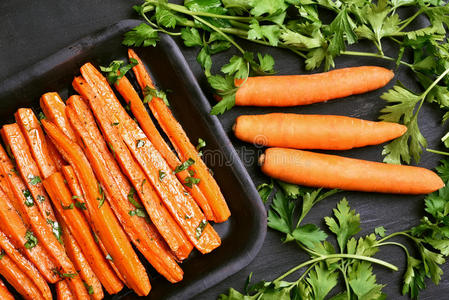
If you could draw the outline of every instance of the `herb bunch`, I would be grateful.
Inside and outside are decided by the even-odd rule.
[[[345,289],[329,299],[385,299],[386,295],[382,291],[384,285],[377,282],[372,265],[383,266],[396,272],[399,268],[373,256],[385,246],[396,246],[403,250],[407,260],[407,267],[403,277],[402,293],[416,299],[420,291],[426,288],[426,278],[430,278],[435,284],[439,283],[443,272],[439,266],[445,262],[445,257],[449,255],[449,186],[425,197],[425,208],[426,216],[422,218],[419,225],[410,229],[386,235],[386,229],[381,226],[376,228],[373,233],[360,237],[354,237],[360,230],[360,215],[350,208],[348,201],[344,198],[338,203],[333,215],[323,218],[328,229],[337,240],[337,246],[330,242],[327,233],[314,224],[303,224],[304,218],[315,204],[338,192],[334,190],[325,192],[321,189],[314,190],[284,183],[280,183],[268,213],[268,226],[284,235],[283,242],[293,242],[310,255],[310,259],[293,268],[271,282],[264,281],[250,285],[251,274],[243,294],[231,288],[228,294],[219,296],[221,300],[256,299],[324,299],[335,293],[339,281],[343,282]],[[444,160],[437,170],[446,183],[449,178],[449,160]],[[266,200],[274,189],[273,183],[261,185],[259,191],[262,198]],[[405,237],[415,249],[411,251],[407,244],[403,244],[395,240],[396,237]],[[301,270],[301,274],[296,281],[284,281],[286,277]],[[410,253],[417,253],[416,257]]]
[[[417,95],[399,83],[381,97],[388,102],[379,119],[403,123],[408,126],[408,133],[384,147],[385,162],[398,164],[402,162],[410,163],[412,159],[419,163],[422,150],[427,144],[418,127],[418,113],[424,101],[436,104],[445,111],[443,122],[449,118],[449,91],[446,86],[449,82],[446,71],[449,67],[449,45],[447,41],[447,27],[449,23],[449,6],[442,0],[365,0],[249,0],[185,0],[183,6],[162,0],[145,0],[143,4],[133,8],[147,21],[126,34],[123,43],[128,46],[155,46],[159,38],[159,32],[182,38],[186,46],[200,48],[197,60],[202,66],[210,84],[222,100],[212,108],[211,114],[221,114],[233,107],[238,86],[247,76],[274,74],[274,60],[270,55],[248,52],[239,43],[239,39],[273,47],[285,48],[305,60],[306,69],[311,70],[321,67],[326,71],[335,66],[335,58],[342,55],[373,57],[390,61],[409,69],[416,75],[416,79],[426,92]],[[231,57],[228,63],[220,68],[223,75],[211,75],[212,55],[228,50],[233,46],[241,53]],[[366,39],[373,44],[373,52],[347,50],[348,46],[352,45]],[[384,43],[393,43],[398,51],[392,57],[384,54]],[[410,16],[402,17],[404,8],[415,13]],[[424,27],[408,30],[417,23],[426,23]],[[403,60],[404,54],[413,57],[408,61]]]

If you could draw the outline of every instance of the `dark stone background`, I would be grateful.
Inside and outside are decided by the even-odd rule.
[[[136,17],[131,6],[137,2],[121,0],[101,1],[97,0],[61,1],[1,0],[0,8],[0,81],[33,64],[84,36],[124,19]],[[347,192],[333,197],[317,205],[311,212],[305,221],[323,225],[322,218],[330,213],[342,196],[346,196],[351,204],[361,215],[363,234],[371,232],[378,226],[383,225],[388,233],[406,229],[416,224],[423,214],[423,196],[400,196]],[[222,116],[220,120],[242,158],[246,159],[246,166],[256,185],[268,181],[256,165],[256,148],[238,141],[232,136],[231,128],[236,116],[246,113],[263,113],[276,111],[329,114],[339,114],[372,120],[376,120],[384,104],[379,96],[394,84],[390,83],[385,89],[328,103],[286,109],[244,108],[236,108]],[[232,287],[241,290],[248,275],[253,272],[253,280],[271,280],[292,267],[307,259],[307,255],[292,244],[282,244],[280,235],[269,229],[263,248],[252,263],[238,273],[199,295],[194,299],[214,299],[221,293]],[[383,248],[378,256],[400,267],[400,271],[395,273],[375,267],[375,271],[380,282],[386,285],[384,289],[390,299],[402,299],[400,285],[404,269],[404,255],[399,248]],[[304,71],[302,59],[285,50],[274,49],[243,43],[246,48],[255,52],[269,53],[275,57],[276,63],[275,67],[279,74],[298,74]],[[431,148],[439,148],[439,140],[445,129],[440,126],[441,113],[435,106],[425,105],[420,115],[419,124]],[[364,65],[379,65],[394,69],[393,64],[381,60],[349,57],[340,57],[336,59],[337,67]],[[449,281],[445,273],[438,288],[428,281],[429,287],[421,294],[421,299],[445,299],[449,289]],[[367,148],[341,152],[338,154],[359,158],[381,161],[381,146],[372,146]],[[202,86],[210,95],[206,81],[196,60],[197,50],[184,48],[180,43],[182,51]],[[400,69],[395,79],[399,79],[408,86],[420,90],[406,69]],[[429,153],[424,153],[420,166],[431,168],[435,167],[440,157]],[[224,55],[219,55],[214,60],[216,66],[222,66],[230,56],[230,51]],[[393,45],[386,45],[386,53],[394,56],[397,50]],[[446,264],[443,268],[448,273],[449,268]]]

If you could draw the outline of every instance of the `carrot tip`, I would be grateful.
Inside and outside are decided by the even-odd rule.
[[[263,166],[263,165],[265,161],[265,154],[261,154],[258,160],[258,162],[259,166]]]

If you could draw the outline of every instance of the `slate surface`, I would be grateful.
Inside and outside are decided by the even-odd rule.
[[[0,5],[0,81],[5,78],[40,60],[82,37],[123,19],[136,17],[130,7],[136,2],[121,0],[102,1],[98,0],[61,1],[1,0]],[[422,196],[397,196],[348,192],[333,197],[317,205],[311,212],[305,222],[322,223],[322,218],[329,214],[341,197],[346,196],[352,206],[360,213],[362,221],[362,234],[370,232],[377,226],[382,225],[387,229],[387,233],[406,229],[417,223],[422,216],[423,206]],[[327,114],[338,114],[375,120],[384,104],[379,97],[391,84],[384,89],[366,94],[328,103],[287,109],[236,108],[219,118],[225,129],[229,133],[234,144],[256,185],[268,180],[259,170],[256,164],[256,157],[262,150],[237,141],[231,134],[231,127],[236,116],[246,113],[263,113],[276,111]],[[281,243],[279,235],[269,229],[264,246],[253,262],[237,274],[199,295],[194,299],[214,299],[231,286],[241,290],[247,276],[253,271],[253,281],[272,279],[305,260],[307,256],[294,245]],[[399,266],[401,271],[394,273],[376,267],[375,270],[380,282],[387,285],[384,289],[390,299],[406,299],[400,295],[400,284],[404,267],[404,255],[398,248],[384,248],[377,256]],[[428,140],[430,147],[438,149],[439,139],[447,128],[441,127],[439,122],[441,115],[437,108],[425,104],[420,115],[419,123],[423,134]],[[276,69],[281,74],[297,74],[303,72],[303,63],[301,59],[285,50],[279,50],[244,44],[249,50],[272,54],[276,60]],[[421,299],[446,299],[449,292],[449,280],[446,275],[449,271],[447,263],[442,269],[446,272],[438,288],[429,282],[427,290],[421,294]],[[339,154],[352,157],[381,161],[381,145],[367,148],[341,152]],[[348,57],[341,57],[336,60],[337,67],[364,65],[372,64],[393,68],[393,65],[380,60]],[[196,62],[196,50],[180,47],[203,88],[208,90],[206,82],[199,66]],[[431,168],[435,167],[440,157],[429,153],[424,153],[420,166]],[[406,70],[400,69],[396,77],[409,86],[419,89]],[[230,54],[216,56],[214,60],[219,67]],[[394,55],[396,50],[392,45],[386,52]]]

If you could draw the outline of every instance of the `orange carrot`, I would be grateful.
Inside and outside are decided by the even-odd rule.
[[[343,150],[370,145],[376,145],[397,138],[406,132],[407,127],[396,123],[384,122],[375,122],[342,116],[326,115],[307,115],[280,113],[273,113],[264,115],[242,115],[237,118],[233,128],[234,133],[240,140],[264,146],[303,149],[316,149]]]
[[[305,151],[281,148],[268,148],[259,160],[263,172],[268,176],[288,182],[308,186],[372,192],[407,194],[426,194],[442,188],[444,184],[440,177],[431,171],[423,168],[381,163]]]
[[[50,92],[41,96],[40,103],[41,108],[45,115],[48,120],[58,126],[64,133],[68,137],[73,140],[75,136],[72,129],[69,124],[65,112],[65,105],[58,93],[54,92]]]
[[[44,184],[51,197],[55,209],[62,218],[63,221],[81,248],[87,261],[92,268],[94,272],[109,294],[116,294],[123,288],[123,284],[117,277],[111,268],[96,242],[94,234],[79,209],[76,208],[72,200],[71,194],[64,182],[62,175],[58,172],[44,180]]]
[[[43,119],[42,124],[46,132],[58,148],[63,150],[63,155],[73,168],[82,187],[86,197],[87,208],[89,212],[96,232],[100,237],[105,246],[125,280],[127,285],[136,292],[140,296],[147,295],[151,288],[150,282],[145,270],[138,258],[108,203],[104,201],[104,196],[90,166],[85,163],[84,156],[81,149],[53,124]]]
[[[57,299],[60,300],[76,300],[71,291],[66,280],[62,280],[64,281],[60,281],[54,286],[56,287],[56,291]]]
[[[4,232],[0,231],[0,247],[3,251],[3,255],[8,255],[11,260],[15,263],[22,272],[26,274],[36,286],[40,291],[44,299],[51,300],[52,296],[50,288],[45,280],[33,264],[28,260],[21,254],[7,237]]]
[[[40,291],[30,278],[20,269],[8,255],[3,255],[0,260],[0,273],[16,290],[24,299],[35,300],[45,300]]]
[[[227,220],[231,213],[222,194],[218,185],[210,173],[208,168],[199,155],[197,150],[190,141],[187,135],[181,126],[173,116],[171,112],[162,99],[153,96],[153,100],[149,102],[149,106],[152,112],[155,117],[175,148],[179,156],[183,162],[193,158],[194,164],[190,168],[199,180],[198,186],[206,197],[213,211],[216,222],[223,222]],[[154,88],[152,81],[142,62],[132,49],[128,49],[128,56],[137,60],[140,63],[132,69],[143,91],[146,87]]]
[[[361,66],[348,68],[338,69],[323,73],[307,75],[267,76],[254,77],[250,77],[245,81],[236,81],[236,86],[240,85],[236,93],[235,100],[235,104],[239,106],[288,106],[305,105],[318,102],[323,102],[332,99],[340,98],[363,93],[383,87],[394,77],[394,73],[390,70],[381,67],[373,66]]]
[[[58,240],[52,231],[51,227],[41,214],[37,206],[29,198],[26,192],[27,188],[20,177],[17,174],[9,172],[12,164],[6,156],[0,164],[0,172],[6,179],[15,197],[12,201],[26,223],[31,225],[32,232],[48,252],[56,266],[58,274],[71,274],[68,276],[73,276],[69,282],[71,289],[79,299],[88,299],[88,294],[72,263],[66,254],[63,246]]]
[[[37,205],[43,218],[47,218],[47,224],[52,230],[52,225],[56,220],[47,194],[43,186],[40,171],[30,152],[30,150],[22,133],[18,125],[16,123],[3,126],[1,133],[5,143],[9,148],[15,159],[19,171],[28,188],[21,191],[27,199],[25,204],[28,206]],[[57,236],[58,239],[62,238]]]
[[[72,194],[72,198],[81,205],[86,205],[81,186],[80,186],[73,168],[69,165],[62,167],[62,172]],[[109,260],[109,263],[119,279],[124,282],[124,280],[122,276],[115,265],[113,261]],[[99,246],[104,255],[107,256],[108,252],[105,247],[101,240],[96,235],[95,237]],[[83,209],[84,216],[90,226],[93,227],[93,224],[87,209]],[[112,292],[107,291],[111,294]]]
[[[84,78],[92,88],[94,88],[101,97],[90,99],[91,107],[100,104],[108,111],[109,119],[111,123],[119,122],[117,127],[125,143],[141,166],[153,186],[157,191],[172,215],[185,232],[189,239],[200,252],[204,253],[208,253],[220,245],[221,242],[219,236],[205,218],[200,209],[189,193],[185,192],[185,190],[161,155],[153,146],[144,133],[128,115],[115,96],[111,88],[102,74],[88,63],[81,67],[81,72]],[[161,181],[160,176],[161,172],[166,175]]]
[[[58,166],[56,165],[55,160],[60,160],[63,158],[57,158],[56,156],[60,157],[60,155],[51,143],[46,138],[38,120],[32,110],[27,108],[21,108],[16,112],[15,117],[16,121],[20,128],[30,148],[33,157],[43,177],[46,178],[59,170]]]
[[[160,273],[170,281],[175,282],[182,280],[183,272],[159,238],[153,238],[158,235],[156,229],[137,213],[144,213],[143,208],[134,197],[131,186],[121,171],[113,156],[109,151],[103,138],[99,130],[96,125],[94,117],[85,102],[78,96],[72,96],[67,102],[66,113],[79,140],[81,140],[86,154],[97,176],[104,187],[109,202],[120,222],[133,243],[154,267]],[[137,203],[131,204],[134,199]]]
[[[65,248],[68,255],[74,264],[76,268],[79,272],[80,276],[85,284],[89,294],[91,298],[96,300],[104,298],[104,294],[102,288],[102,286],[98,278],[93,271],[89,264],[80,247],[70,232],[66,224],[63,222],[62,217],[58,216],[58,220],[62,227],[63,237]],[[87,248],[84,252],[88,252]]]
[[[142,101],[132,85],[126,77],[119,80],[120,84],[116,83],[115,86],[118,91],[129,105],[132,112],[144,132],[150,141],[161,154],[167,162],[172,170],[175,170],[181,163],[177,156],[173,152],[163,138],[151,119]],[[185,186],[202,210],[208,220],[214,221],[214,217],[213,212],[207,200],[197,185],[193,184],[191,187]],[[184,170],[176,173],[176,175],[181,182],[186,182],[187,178],[190,176],[187,170]]]
[[[33,247],[31,247],[33,244],[28,245],[28,236],[34,236],[33,231],[29,229],[32,225],[25,219],[23,220],[14,206],[16,206],[15,195],[10,187],[10,183],[5,179],[8,177],[12,177],[16,174],[13,171],[14,168],[6,153],[0,145],[0,185],[3,189],[0,189],[0,229],[12,240],[15,245],[30,261],[34,263],[46,280],[51,283],[54,283],[61,279],[51,271],[57,268],[51,259],[48,253],[40,242]],[[10,171],[5,176],[1,170],[1,169],[6,169]],[[9,191],[8,196],[2,191],[5,189]]]
[[[10,293],[3,281],[0,278],[0,299],[7,300],[14,300],[14,296]]]
[[[117,160],[125,173],[130,180],[150,216],[150,218],[173,252],[180,261],[187,258],[193,247],[185,234],[168,211],[164,205],[161,205],[162,201],[157,193],[154,189],[144,173],[144,172],[123,141],[115,125],[109,121],[107,114],[100,106],[94,105],[91,107],[97,119],[107,141],[113,148]],[[84,79],[77,77],[73,82],[74,88],[82,94],[85,98],[93,101],[97,97]]]

